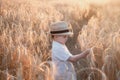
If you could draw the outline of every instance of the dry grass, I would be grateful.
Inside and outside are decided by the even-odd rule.
[[[91,51],[90,55],[88,55],[87,59],[82,59],[78,62],[75,64],[78,80],[119,80],[120,78],[120,65],[119,61],[120,57],[120,22],[119,24],[120,18],[120,3],[116,1],[117,2],[104,3],[103,5],[101,2],[98,4],[92,0],[87,2],[87,0],[85,1],[81,1],[81,2],[77,0],[73,2],[73,0],[67,0],[62,2],[58,0],[58,1],[53,0],[49,1],[45,0],[44,1],[40,0],[18,0],[20,1],[14,0],[0,0],[0,80],[53,80],[51,75],[51,71],[53,64],[49,61],[51,60],[50,56],[51,52],[50,53],[51,43],[50,37],[47,33],[49,30],[49,24],[56,21],[63,20],[64,20],[71,24],[72,27],[74,32],[75,33],[73,37],[69,39],[67,45],[70,50],[73,54],[77,54],[84,50],[91,47]]]
[[[91,19],[86,26],[83,26],[81,34],[78,37],[79,42],[81,46],[81,49],[84,50],[88,48],[94,47],[92,48],[94,48],[92,52],[93,52],[94,56],[95,60],[89,60],[90,61],[89,63],[93,65],[94,62],[95,66],[93,66],[93,67],[98,69],[104,72],[107,77],[107,80],[119,80],[118,73],[119,75],[120,67],[119,61],[120,57],[120,31],[119,33],[120,28],[119,19],[120,21],[120,16],[119,3],[115,5],[114,3],[112,4],[113,3],[109,4],[104,7],[99,8],[99,9],[98,13],[96,17],[92,17]],[[103,79],[98,78],[94,73],[93,78],[95,75],[95,78],[93,79],[101,80]],[[90,59],[92,57],[88,58]],[[112,7],[112,11],[111,9]]]

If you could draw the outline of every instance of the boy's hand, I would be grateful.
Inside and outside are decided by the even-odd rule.
[[[85,50],[82,54],[84,58],[85,57],[90,53],[91,49],[89,49]]]
[[[90,53],[91,49],[88,49],[83,52],[79,54],[75,55],[72,56],[68,58],[68,61],[75,62],[82,58],[84,58]]]
[[[88,55],[90,53],[91,49],[87,49],[84,54]]]

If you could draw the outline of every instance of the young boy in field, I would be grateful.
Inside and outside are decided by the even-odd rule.
[[[69,36],[73,34],[69,29],[69,27],[67,23],[63,21],[59,21],[59,22],[54,23],[50,25],[50,29],[51,29],[50,33],[51,35],[53,40],[52,45],[52,62],[54,63],[55,67],[53,77],[54,75],[54,80],[77,80],[76,77],[75,71],[72,63],[77,61],[82,58],[86,57],[89,53],[90,50],[89,49],[81,53],[82,54],[73,55],[70,53],[65,44]]]

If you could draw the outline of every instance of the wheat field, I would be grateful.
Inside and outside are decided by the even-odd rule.
[[[68,39],[68,41],[66,44],[72,54],[78,54],[82,51],[86,50],[87,48],[91,48],[91,51],[87,58],[79,60],[78,62],[74,64],[77,75],[77,80],[120,80],[120,61],[119,63],[120,57],[120,1],[118,0],[113,0],[115,1],[109,0],[18,0],[0,0],[0,80],[53,80],[51,73],[52,68],[54,68],[52,63],[51,60],[51,42],[50,34],[48,34],[49,30],[49,25],[54,22],[57,21],[63,20],[69,23],[70,24],[72,29],[73,29],[74,35]]]

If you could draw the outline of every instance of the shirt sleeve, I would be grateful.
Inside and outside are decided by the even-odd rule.
[[[58,59],[63,61],[67,61],[70,56],[72,56],[72,55],[66,47],[61,47],[59,48],[55,48],[53,51],[54,57]]]

